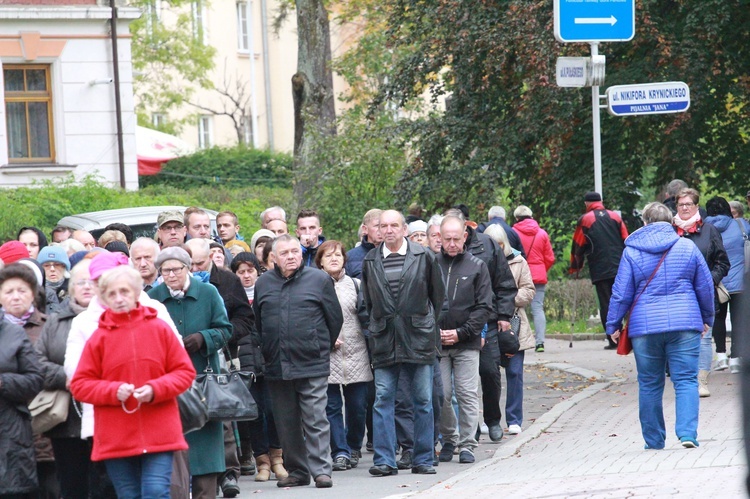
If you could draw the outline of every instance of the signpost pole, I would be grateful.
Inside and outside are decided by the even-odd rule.
[[[594,163],[594,171],[595,191],[599,193],[604,200],[604,194],[602,188],[602,176],[601,153],[601,137],[599,95],[599,86],[595,84],[592,88],[592,111]],[[598,43],[591,43],[591,57],[598,56]]]

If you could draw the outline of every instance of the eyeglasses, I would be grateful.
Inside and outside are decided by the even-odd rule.
[[[184,224],[176,224],[172,225],[162,225],[159,229],[167,232],[176,231],[182,229],[184,226]]]
[[[689,202],[691,203],[682,203],[677,205],[678,208],[683,209],[688,209],[693,207],[694,205],[695,207],[695,203]]]
[[[92,287],[96,286],[96,281],[88,279],[80,279],[82,280],[75,281],[74,284],[75,286],[80,287],[87,286]]]
[[[183,272],[185,268],[186,267],[180,267],[178,268],[161,268],[160,271],[162,275],[163,276],[172,275],[174,276],[179,274]]]

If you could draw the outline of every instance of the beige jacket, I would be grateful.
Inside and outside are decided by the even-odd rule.
[[[338,339],[342,344],[338,347],[334,348],[330,355],[330,375],[328,379],[328,384],[341,384],[345,385],[360,382],[370,382],[373,378],[367,350],[366,341],[357,314],[357,297],[354,280],[343,273],[341,278],[335,281],[335,289],[342,309],[344,321]],[[357,290],[361,283],[356,279]]]
[[[515,300],[515,306],[521,319],[521,327],[519,337],[520,346],[519,350],[523,350],[530,349],[535,347],[535,338],[530,326],[525,309],[532,301],[536,293],[529,266],[526,260],[519,254],[514,254],[508,257],[508,263],[515,280],[518,290]]]

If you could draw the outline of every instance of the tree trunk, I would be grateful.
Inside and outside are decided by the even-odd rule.
[[[305,205],[311,184],[309,173],[310,161],[314,144],[314,135],[335,135],[335,114],[331,60],[331,47],[328,15],[323,0],[296,0],[298,43],[298,63],[297,72],[292,78],[295,128],[294,155],[296,177],[294,187],[295,198],[300,207]]]

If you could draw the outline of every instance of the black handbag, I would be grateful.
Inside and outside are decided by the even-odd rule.
[[[208,408],[205,397],[200,386],[194,381],[188,389],[177,397],[177,400],[184,434],[199,430],[208,422]]]
[[[215,373],[209,364],[203,373],[197,375],[196,381],[201,388],[205,396],[208,408],[208,421],[244,421],[257,419],[259,415],[257,404],[249,391],[249,387],[255,376],[253,372],[240,371],[230,367],[229,372],[225,373]]]

